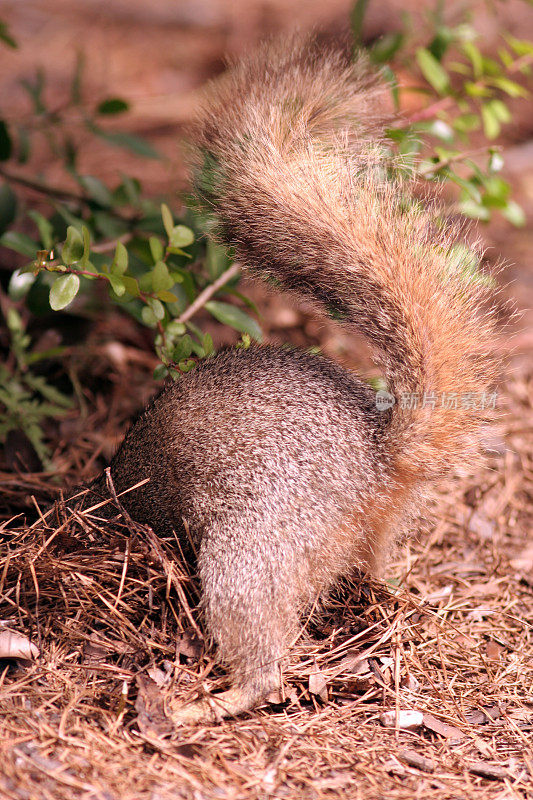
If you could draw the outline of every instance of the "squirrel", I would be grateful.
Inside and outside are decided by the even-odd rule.
[[[340,51],[298,37],[266,43],[213,83],[193,129],[193,181],[197,197],[216,220],[215,237],[232,248],[248,274],[265,279],[317,307],[320,313],[365,336],[386,379],[387,391],[382,393],[327,358],[295,349],[259,345],[222,351],[163,388],[132,426],[109,466],[113,484],[130,516],[159,533],[174,530],[186,545],[188,535],[196,550],[207,628],[230,675],[230,690],[176,708],[172,717],[176,725],[214,719],[249,711],[280,686],[280,664],[298,630],[299,614],[355,569],[379,574],[398,536],[424,508],[424,499],[438,478],[474,455],[483,414],[461,399],[490,390],[495,375],[490,343],[493,325],[486,284],[470,271],[457,245],[458,231],[415,197],[409,179],[392,175],[382,133],[390,119],[381,77],[361,56],[352,61]],[[104,475],[89,487],[96,496],[108,495]]]

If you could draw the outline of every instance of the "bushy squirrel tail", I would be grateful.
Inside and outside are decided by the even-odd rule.
[[[486,305],[487,283],[479,274],[476,253],[457,242],[458,233],[414,199],[406,181],[391,177],[382,135],[388,119],[386,92],[379,77],[361,57],[353,63],[341,54],[297,37],[262,47],[213,84],[191,136],[196,153],[193,178],[198,198],[215,215],[217,237],[234,247],[237,257],[250,272],[316,304],[331,317],[363,333],[371,345],[395,400],[387,430],[389,448],[397,460],[398,468],[431,477],[466,456],[483,415],[476,406],[482,405],[495,373],[490,350],[492,320]]]

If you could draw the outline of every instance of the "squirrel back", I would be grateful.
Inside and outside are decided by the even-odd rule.
[[[232,246],[246,270],[314,303],[321,312],[366,335],[387,382],[388,392],[378,397],[371,387],[324,358],[293,350],[259,347],[221,352],[160,392],[133,426],[111,464],[111,479],[130,515],[161,532],[173,530],[196,551],[208,628],[232,674],[232,690],[175,711],[176,724],[249,710],[279,684],[279,664],[298,626],[298,612],[355,567],[379,571],[391,546],[435,478],[474,452],[475,435],[484,415],[460,398],[487,391],[494,373],[489,351],[491,317],[486,308],[484,283],[468,272],[454,243],[457,234],[411,196],[408,183],[391,177],[382,139],[388,115],[381,81],[362,59],[351,64],[341,55],[297,38],[264,46],[212,86],[192,134],[196,155],[192,174],[198,197],[215,217],[217,238]],[[106,493],[102,477],[91,486],[94,493]]]

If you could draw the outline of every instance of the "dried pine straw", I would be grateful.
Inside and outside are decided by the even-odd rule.
[[[118,518],[113,524],[99,525],[96,512],[79,517],[40,518],[32,525],[17,529],[17,520],[4,526],[0,576],[1,624],[28,635],[41,651],[35,662],[0,662],[0,741],[1,753],[0,796],[4,798],[160,800],[167,798],[439,798],[525,798],[533,792],[533,546],[530,538],[533,461],[531,394],[533,379],[516,379],[508,388],[505,439],[482,472],[443,488],[431,531],[408,545],[389,569],[390,583],[359,581],[343,585],[325,606],[304,622],[305,630],[285,666],[283,694],[251,715],[209,726],[172,730],[165,713],[171,705],[223,687],[225,678],[204,641],[196,581],[180,564],[172,541],[160,541],[144,529]],[[420,711],[424,723],[411,731],[381,724],[381,714],[389,710],[398,724],[405,710]],[[26,476],[18,491],[29,495],[43,487],[38,477]],[[13,476],[0,476],[10,498],[17,492]]]

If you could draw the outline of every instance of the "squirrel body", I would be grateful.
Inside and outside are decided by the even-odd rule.
[[[233,68],[211,91],[192,135],[197,152],[193,177],[199,199],[214,213],[218,239],[232,245],[246,269],[305,299],[343,324],[365,334],[385,375],[394,405],[381,409],[372,388],[327,359],[295,350],[258,346],[219,353],[162,390],[135,422],[110,465],[113,484],[132,517],[159,532],[177,531],[187,548],[185,527],[197,556],[208,629],[232,678],[230,691],[175,710],[176,724],[249,710],[280,684],[279,664],[298,629],[298,613],[355,568],[378,573],[394,543],[436,478],[472,454],[481,416],[467,404],[445,404],[443,397],[484,391],[491,383],[494,368],[490,356],[491,316],[485,309],[483,284],[466,276],[454,250],[455,235],[410,197],[406,183],[385,176],[379,136],[387,116],[380,80],[362,60],[350,65],[342,55],[295,38],[282,43],[268,44]],[[104,476],[90,486],[96,496],[107,493]]]

